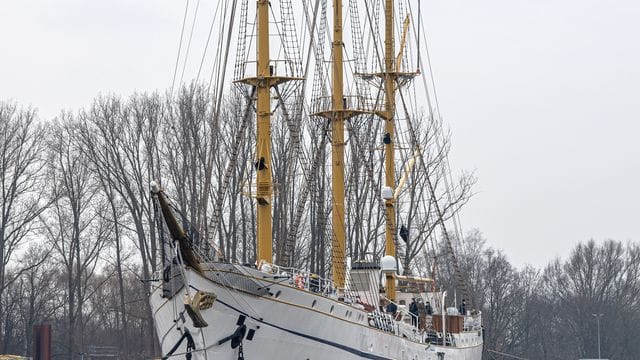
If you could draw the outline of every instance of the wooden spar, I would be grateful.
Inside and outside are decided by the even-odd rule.
[[[193,250],[192,245],[182,228],[175,217],[163,192],[155,182],[152,182],[151,187],[151,192],[157,196],[161,211],[166,224],[172,238],[173,240],[178,242],[181,257],[185,265],[190,267],[200,273],[204,273],[200,264],[200,260]]]
[[[406,40],[410,23],[410,17],[408,13],[403,23],[403,32],[401,37],[399,53],[398,53],[396,61],[396,72],[400,72],[401,70],[401,64],[406,43]]]

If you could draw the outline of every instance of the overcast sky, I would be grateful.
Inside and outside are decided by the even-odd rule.
[[[640,1],[548,0],[424,0],[422,10],[426,25],[442,114],[453,135],[451,164],[455,174],[468,169],[478,176],[476,194],[461,216],[464,229],[479,228],[492,246],[503,250],[516,266],[528,263],[539,266],[556,256],[566,256],[576,243],[590,239],[640,240],[640,53]],[[52,118],[62,109],[74,110],[89,104],[98,93],[130,94],[134,92],[170,88],[184,8],[184,0],[112,0],[0,1],[0,99],[10,99],[39,108],[41,118]],[[201,52],[210,16],[201,20],[192,48]],[[211,13],[217,0],[201,0],[202,13]],[[195,64],[189,64],[186,78],[194,75]]]

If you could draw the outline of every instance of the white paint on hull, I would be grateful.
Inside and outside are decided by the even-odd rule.
[[[245,359],[322,360],[327,359],[387,359],[410,360],[426,359],[467,360],[480,360],[482,356],[482,334],[477,331],[461,333],[455,337],[456,347],[435,346],[419,341],[419,336],[415,335],[414,341],[369,326],[366,312],[339,301],[281,283],[264,279],[263,274],[252,268],[236,266],[236,269],[262,286],[269,287],[269,295],[259,296],[239,291],[226,284],[215,282],[190,270],[185,271],[192,295],[196,289],[215,293],[218,298],[211,309],[203,310],[202,314],[209,326],[200,329],[196,329],[184,309],[183,302],[186,290],[184,286],[172,299],[162,298],[161,282],[156,283],[150,301],[163,354],[167,354],[180,338],[184,329],[189,329],[197,346],[192,359],[238,360],[238,349],[232,349],[229,341],[218,346],[218,341],[230,335],[238,328],[237,321],[244,314],[247,330],[255,330],[253,340],[245,339],[242,343]],[[182,354],[187,350],[185,340],[174,354]],[[217,271],[206,274],[215,280]],[[184,354],[172,358],[183,359]]]

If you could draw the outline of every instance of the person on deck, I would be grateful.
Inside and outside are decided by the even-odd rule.
[[[466,304],[464,299],[462,299],[462,301],[458,308],[460,315],[466,315]]]
[[[419,312],[418,305],[415,298],[413,298],[411,303],[409,307],[409,312],[410,312],[412,316],[411,317],[412,324],[413,326],[417,326],[418,322],[417,321]]]
[[[397,306],[395,303],[391,302],[389,302],[386,307],[386,311],[387,313],[392,315],[395,319],[395,316],[397,312]]]
[[[425,307],[426,315],[431,315],[433,314],[433,310],[429,301],[427,301]]]
[[[318,275],[316,274],[311,274],[310,276],[309,287],[311,291],[315,292],[319,292],[320,290],[320,280]]]

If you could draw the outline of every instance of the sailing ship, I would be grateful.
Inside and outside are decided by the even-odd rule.
[[[157,200],[166,231],[172,240],[162,246],[167,255],[163,270],[152,280],[152,292],[149,299],[163,358],[212,359],[431,359],[477,360],[482,358],[483,340],[480,311],[448,305],[453,297],[437,289],[432,278],[412,275],[403,269],[397,255],[397,201],[413,163],[421,160],[421,148],[414,142],[414,156],[406,163],[405,176],[396,180],[396,96],[401,87],[419,75],[419,71],[403,71],[401,64],[409,27],[409,14],[404,21],[396,55],[396,0],[384,0],[384,62],[378,72],[355,74],[361,87],[368,82],[379,84],[380,94],[373,102],[349,100],[344,87],[343,5],[341,0],[333,0],[333,28],[330,97],[311,99],[313,111],[310,115],[330,125],[331,143],[331,270],[328,276],[274,262],[272,236],[272,200],[274,196],[270,132],[274,98],[281,98],[279,85],[303,80],[296,74],[279,75],[270,56],[270,1],[256,0],[256,75],[236,79],[237,86],[245,86],[247,99],[255,105],[256,130],[255,169],[256,243],[256,261],[252,264],[240,264],[226,260],[206,242],[197,243],[192,231],[186,231],[184,221],[179,221],[161,184],[151,183],[151,191]],[[380,203],[384,208],[385,235],[384,256],[371,255],[352,259],[347,257],[345,222],[345,122],[360,116],[375,117],[384,123],[383,143],[385,184],[378,189]],[[443,225],[442,212],[434,195],[434,203]]]

